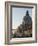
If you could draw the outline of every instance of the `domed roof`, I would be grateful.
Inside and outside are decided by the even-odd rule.
[[[32,24],[32,20],[30,16],[29,17],[29,12],[27,10],[26,15],[25,17],[24,15],[23,22],[25,24]]]

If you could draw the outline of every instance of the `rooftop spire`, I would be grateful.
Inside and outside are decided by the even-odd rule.
[[[27,9],[26,14],[26,16],[29,16],[29,11]]]

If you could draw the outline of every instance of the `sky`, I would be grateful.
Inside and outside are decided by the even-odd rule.
[[[30,8],[23,8],[13,7],[12,10],[12,29],[16,29],[21,23],[22,25],[23,18],[26,14],[27,9],[29,12],[29,14],[32,18],[32,9]]]

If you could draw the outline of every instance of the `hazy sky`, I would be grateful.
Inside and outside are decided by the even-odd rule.
[[[32,9],[30,8],[18,8],[14,7],[13,9],[12,7],[12,29],[16,29],[22,22],[23,18],[26,14],[27,9],[29,12],[29,14],[32,18]]]

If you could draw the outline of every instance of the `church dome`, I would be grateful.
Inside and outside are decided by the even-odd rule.
[[[32,19],[29,15],[29,11],[27,9],[26,13],[26,17],[25,15],[23,19],[23,24],[32,24]]]

